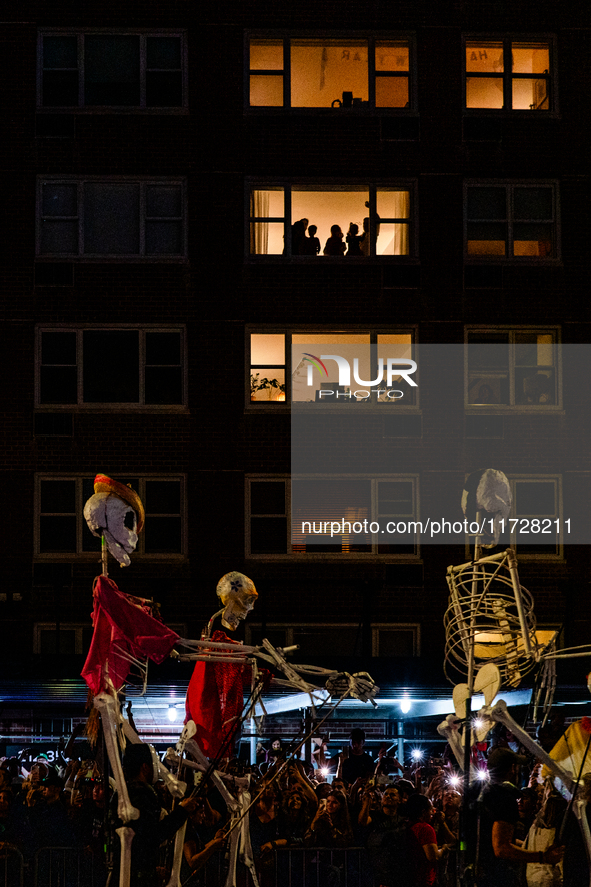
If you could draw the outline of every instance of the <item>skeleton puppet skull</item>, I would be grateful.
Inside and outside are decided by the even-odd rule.
[[[221,620],[224,627],[233,630],[237,628],[239,621],[245,619],[248,613],[253,607],[258,596],[255,586],[251,579],[239,572],[233,571],[223,576],[218,583],[216,590],[218,596],[225,609],[222,615]]]
[[[138,495],[131,488],[102,475],[96,475],[94,485],[95,493],[84,505],[84,516],[91,531],[97,537],[104,536],[108,549],[122,566],[129,566],[131,562],[129,556],[136,548],[139,533],[143,527],[144,519],[144,509]]]

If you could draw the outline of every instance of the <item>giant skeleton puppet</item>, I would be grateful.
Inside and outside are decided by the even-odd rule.
[[[438,726],[438,732],[447,739],[466,780],[477,775],[469,760],[472,742],[481,742],[495,723],[501,723],[544,765],[543,774],[548,777],[569,801],[581,828],[589,866],[591,887],[591,836],[586,813],[586,800],[580,787],[582,776],[591,772],[591,720],[585,718],[569,727],[563,739],[548,753],[513,719],[504,700],[496,698],[501,686],[515,689],[527,674],[537,670],[540,677],[534,699],[533,719],[541,705],[545,724],[551,707],[556,680],[555,663],[557,659],[591,655],[590,647],[556,651],[555,637],[545,646],[537,641],[533,596],[520,584],[515,552],[510,549],[483,557],[481,548],[494,548],[499,540],[502,519],[507,520],[510,512],[511,496],[509,482],[503,473],[493,468],[471,474],[467,480],[462,499],[463,512],[470,521],[477,521],[484,532],[476,534],[473,561],[447,569],[449,598],[444,620],[446,639],[444,671],[452,683],[451,668],[467,679],[453,687],[454,712]],[[484,695],[484,704],[471,720],[471,703],[475,693]]]
[[[166,756],[177,776],[163,766],[153,748],[154,778],[162,778],[175,800],[183,796],[187,787],[182,774],[197,770],[214,783],[225,800],[232,817],[225,833],[230,842],[230,863],[225,887],[236,887],[236,860],[240,858],[250,871],[254,885],[258,887],[250,843],[249,810],[258,798],[250,798],[250,777],[237,779],[217,770],[218,763],[229,754],[234,738],[243,721],[265,712],[262,694],[269,684],[307,694],[312,709],[336,699],[315,729],[321,725],[347,695],[372,705],[378,688],[366,672],[349,675],[314,666],[289,664],[284,656],[297,648],[276,648],[265,638],[260,646],[246,646],[230,639],[223,631],[211,632],[214,619],[220,615],[223,626],[233,631],[254,605],[258,594],[251,580],[239,572],[228,573],[218,582],[217,593],[223,607],[213,615],[199,640],[182,639],[153,615],[154,602],[122,593],[107,575],[107,550],[124,566],[128,565],[144,522],[144,510],[138,495],[128,487],[103,475],[96,475],[94,496],[85,504],[84,514],[91,531],[102,539],[102,574],[94,580],[93,638],[82,674],[94,696],[94,708],[100,713],[108,755],[118,794],[118,814],[123,824],[117,831],[121,844],[120,887],[129,887],[133,823],[140,815],[130,802],[120,759],[127,742],[138,743],[142,741],[122,713],[118,694],[125,690],[130,668],[140,672],[146,692],[148,658],[160,664],[169,654],[181,661],[196,663],[187,694],[187,719],[176,749],[169,749]],[[167,887],[178,887],[185,830],[183,826],[176,834],[172,872]],[[250,695],[244,707],[243,684],[250,684]],[[305,736],[284,765],[305,744],[309,736]],[[304,676],[323,679],[323,688]],[[282,676],[271,675],[271,668]]]

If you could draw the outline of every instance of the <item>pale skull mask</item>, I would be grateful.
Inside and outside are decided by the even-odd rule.
[[[84,516],[93,535],[100,537],[104,535],[108,549],[122,566],[129,566],[131,562],[128,555],[134,552],[138,541],[137,530],[137,513],[130,505],[114,493],[97,492],[86,503],[84,507]]]
[[[222,604],[225,608],[221,618],[223,626],[231,630],[235,630],[241,620],[245,619],[248,613],[253,607],[258,596],[254,583],[244,574],[235,571],[224,575],[217,585],[216,592]]]

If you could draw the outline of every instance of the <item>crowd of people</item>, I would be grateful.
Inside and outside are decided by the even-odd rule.
[[[322,871],[322,887],[349,884],[370,887],[456,887],[463,781],[450,758],[398,762],[385,742],[375,758],[366,752],[363,730],[352,730],[348,749],[337,760],[328,758],[324,742],[315,750],[313,767],[292,754],[278,736],[266,748],[259,747],[258,764],[247,767],[236,758],[225,763],[226,772],[238,776],[250,771],[252,807],[249,818],[252,852],[261,887],[307,887],[306,869],[293,866],[300,850],[319,866],[323,847],[332,852]],[[514,742],[498,734],[491,749],[475,749],[474,756],[482,778],[471,784],[466,836],[469,851],[461,866],[470,865],[477,887],[576,887],[589,882],[584,843],[565,800],[541,780],[539,764],[517,753]],[[0,857],[18,849],[29,868],[36,851],[45,847],[74,847],[93,873],[85,883],[83,863],[79,883],[102,887],[112,867],[111,884],[118,884],[119,848],[117,834],[116,798],[105,800],[111,789],[95,761],[72,758],[57,767],[37,759],[24,779],[16,758],[0,763]],[[161,887],[169,881],[174,833],[186,822],[181,878],[182,885],[216,887],[224,883],[224,857],[227,853],[229,814],[220,794],[202,777],[176,805],[162,783],[153,783],[152,755],[147,745],[129,746],[123,764],[131,802],[140,812],[132,845],[132,887]],[[245,869],[241,881],[249,883]]]

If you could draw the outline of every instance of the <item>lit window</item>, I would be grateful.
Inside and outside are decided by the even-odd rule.
[[[552,67],[553,45],[551,40],[545,39],[520,40],[468,38],[465,42],[465,70],[466,86],[465,105],[467,109],[538,111],[554,111],[552,91]]]
[[[560,405],[560,382],[558,374],[558,330],[523,329],[469,330],[467,334],[467,375],[466,406],[479,410],[512,408],[525,409],[546,409]]]
[[[80,109],[115,108],[128,111],[143,109],[178,109],[186,105],[185,60],[184,35],[167,31],[144,33],[116,33],[80,32],[48,30],[39,34],[39,80],[38,107],[42,109]]]
[[[144,329],[122,327],[101,329],[43,328],[37,330],[37,406],[102,407],[107,404],[125,407],[179,407],[186,403],[184,388],[184,331],[177,328]]]
[[[312,386],[308,385],[307,367],[309,363],[306,346],[319,346],[326,349],[336,346],[342,349],[352,349],[359,360],[360,373],[364,379],[377,379],[377,361],[381,357],[413,358],[414,333],[411,329],[383,331],[372,330],[349,332],[308,331],[302,330],[286,332],[247,332],[247,346],[250,356],[250,375],[247,402],[265,408],[282,403],[315,401],[319,390],[323,384],[318,376],[313,377]],[[410,387],[405,393],[404,406],[416,406],[416,389]],[[396,404],[394,400],[388,398],[385,390],[377,399],[375,403]],[[331,379],[338,388],[336,373]]]
[[[84,503],[94,494],[94,475],[86,477],[37,476],[36,481],[36,556],[46,557],[70,555],[95,559],[100,552],[101,541],[90,532],[83,516]],[[146,520],[144,529],[138,538],[138,545],[134,556],[177,557],[184,554],[184,479],[178,476],[116,478],[137,491],[145,508]]]
[[[183,180],[168,179],[133,181],[125,179],[79,179],[58,177],[38,179],[37,228],[37,254],[38,258],[53,257],[94,260],[98,258],[178,260],[186,255],[186,217]]]
[[[554,183],[542,182],[529,185],[512,183],[491,182],[487,183],[466,183],[465,190],[466,222],[465,235],[465,256],[471,260],[500,261],[509,259],[527,262],[555,260],[559,257],[559,241],[557,227],[557,187]]]
[[[411,75],[412,71],[413,43],[410,38],[385,37],[380,39],[369,36],[343,38],[310,36],[289,38],[264,36],[248,39],[249,62],[247,95],[249,108],[329,109],[334,114],[350,111],[408,109],[413,106]]]
[[[288,556],[302,558],[308,557],[363,558],[381,556],[412,558],[418,556],[417,507],[417,477],[406,476],[378,477],[304,477],[288,479],[272,476],[247,478],[247,557]],[[379,531],[373,532],[370,525],[384,527],[392,520],[396,525],[396,544],[386,543]],[[340,521],[344,532],[331,535],[330,521]]]
[[[276,184],[260,182],[251,184],[249,190],[249,256],[305,256],[312,260],[330,257],[359,260],[369,257],[409,257],[414,255],[413,214],[414,192],[412,183],[380,185],[357,185],[342,183],[339,187],[317,184]]]

